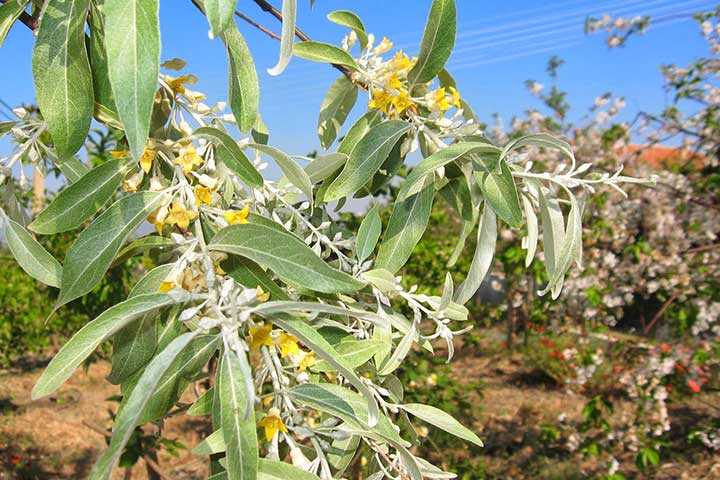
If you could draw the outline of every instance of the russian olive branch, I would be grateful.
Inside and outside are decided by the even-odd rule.
[[[20,15],[18,19],[32,31],[36,31],[39,25],[38,19],[24,11]],[[15,0],[0,0],[4,4]]]

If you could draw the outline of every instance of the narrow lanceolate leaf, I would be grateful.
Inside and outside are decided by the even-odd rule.
[[[112,266],[118,265],[133,257],[145,254],[154,250],[163,252],[172,250],[176,245],[174,241],[171,238],[163,237],[156,235],[148,235],[148,236],[138,239],[123,247],[113,261]]]
[[[235,9],[238,0],[204,0],[204,7],[207,19],[211,29],[211,36],[214,38],[224,32],[226,28],[230,27],[233,22],[233,17]]]
[[[229,90],[228,95],[230,106],[238,126],[241,132],[247,132],[254,126],[258,115],[259,97],[259,86],[257,73],[253,59],[245,41],[237,28],[229,28],[223,33],[222,38],[226,46],[229,69]]]
[[[463,425],[450,415],[439,409],[431,406],[413,403],[412,404],[398,405],[404,410],[416,417],[451,434],[482,447],[483,443],[478,436]]]
[[[214,387],[211,387],[197,399],[187,411],[187,414],[191,416],[210,415],[212,412],[214,392]]]
[[[539,232],[537,215],[536,214],[531,201],[526,195],[522,195],[522,202],[528,231],[527,236],[522,239],[522,247],[527,250],[525,265],[528,268],[534,258],[537,247]]]
[[[359,118],[347,132],[344,136],[338,147],[338,152],[350,155],[354,149],[358,144],[372,128],[381,123],[383,119],[381,110],[373,109]]]
[[[554,270],[545,288],[538,292],[539,295],[545,295],[552,290],[552,298],[556,299],[560,293],[564,276],[571,266],[573,261],[580,263],[579,257],[581,253],[582,241],[582,218],[583,205],[579,203],[574,195],[569,194],[570,203],[571,207],[568,216],[567,226],[562,244],[555,260]]]
[[[500,149],[492,144],[477,142],[461,142],[463,143],[454,144],[440,150],[424,159],[415,167],[411,171],[398,194],[397,201],[401,201],[418,192],[422,186],[424,178],[431,173],[453,162],[466,155],[477,153],[499,153]],[[495,166],[494,161],[488,160],[484,164],[489,170],[493,170]]]
[[[189,332],[173,340],[159,355],[154,358],[143,372],[128,399],[119,412],[114,423],[113,436],[107,449],[96,462],[90,474],[90,480],[105,480],[110,478],[113,469],[135,429],[143,409],[154,393],[158,383],[173,361],[195,336],[198,332]]]
[[[116,116],[116,108],[112,92],[112,87],[108,75],[108,64],[105,43],[105,14],[104,12],[106,0],[91,0],[91,11],[89,21],[89,31],[90,35],[88,45],[89,58],[92,71],[94,97],[96,105],[95,115],[100,121],[102,114],[98,115],[100,110],[112,112]]]
[[[267,70],[269,74],[275,76],[281,74],[285,69],[289,63],[292,57],[295,32],[297,9],[297,0],[283,0],[282,9],[282,25],[280,49],[280,57],[278,63],[275,67]]]
[[[356,255],[359,263],[361,263],[371,255],[376,246],[382,230],[382,223],[377,204],[367,212],[358,230],[356,249]]]
[[[216,430],[202,441],[202,442],[192,449],[192,453],[195,455],[212,455],[210,454],[225,452],[226,448],[222,430]]]
[[[284,281],[320,292],[327,293],[354,292],[363,287],[363,283],[347,274],[331,267],[300,239],[293,234],[263,223],[250,223],[239,225],[235,225],[219,230],[209,246],[210,250],[221,251],[245,257],[273,271]]]
[[[336,139],[340,130],[350,111],[355,104],[358,94],[358,88],[347,77],[343,75],[336,80],[331,86],[322,103],[318,123],[318,134],[321,144],[324,149],[328,149]]]
[[[84,175],[90,171],[90,170],[87,166],[74,156],[72,156],[56,162],[56,166],[60,169],[69,184],[79,181]]]
[[[272,320],[281,328],[297,338],[320,358],[326,362],[336,370],[352,385],[361,393],[364,400],[365,421],[371,426],[377,425],[380,414],[379,407],[373,394],[362,380],[358,377],[353,368],[347,365],[345,361],[330,343],[312,326],[302,319],[295,318],[282,312],[273,316]]]
[[[378,367],[378,375],[384,376],[390,374],[400,366],[407,356],[417,336],[417,330],[414,321],[411,327],[406,333],[390,356],[386,360],[383,364]]]
[[[426,180],[426,185],[416,194],[400,202],[395,203],[392,214],[378,252],[375,267],[382,268],[395,273],[402,267],[409,258],[414,248],[424,233],[428,223],[432,207],[434,192],[434,183]]]
[[[571,146],[566,142],[548,134],[539,133],[537,134],[532,134],[521,137],[512,141],[505,146],[502,153],[502,158],[504,158],[511,152],[525,146],[537,146],[547,148],[553,148],[560,151],[575,164],[575,158]]]
[[[305,171],[313,184],[319,183],[329,177],[345,165],[349,157],[343,153],[336,152],[314,158],[314,160],[305,167]]]
[[[6,223],[5,236],[7,244],[13,256],[24,271],[29,275],[44,284],[59,288],[62,271],[62,266],[41,244],[37,242],[25,228],[8,217],[5,217]]]
[[[93,97],[92,77],[86,49],[84,29],[90,0],[48,1],[39,29],[33,52],[33,74],[38,105],[48,126],[58,157],[64,158],[72,155],[81,148],[89,131],[94,102]]]
[[[247,402],[243,369],[236,353],[226,348],[220,362],[217,375],[216,394],[219,401],[219,414],[220,426],[225,440],[228,478],[240,480],[253,480],[257,477],[258,463],[258,451],[254,411],[246,412]]]
[[[451,53],[455,43],[456,28],[457,18],[455,0],[434,0],[427,21],[417,62],[408,75],[410,83],[424,83],[432,80],[444,67]]]
[[[29,225],[29,229],[40,234],[53,234],[74,229],[97,212],[108,200],[114,193],[124,177],[133,165],[130,161],[120,159],[106,162],[91,170],[79,180],[58,194],[46,209]]]
[[[348,10],[339,10],[331,12],[327,16],[328,20],[340,25],[345,26],[351,29],[356,33],[359,42],[362,49],[365,49],[368,42],[368,36],[365,30],[364,22],[353,12]]]
[[[269,293],[271,300],[288,300],[289,298],[283,289],[278,286],[273,280],[270,274],[264,270],[256,263],[246,258],[232,256],[220,263],[222,268],[233,280],[247,288],[262,288],[264,292]]]
[[[201,127],[194,131],[193,135],[198,138],[203,138],[209,140],[215,147],[218,158],[234,173],[239,176],[241,180],[252,187],[259,188],[263,186],[263,178],[236,143],[229,135],[214,127]]]
[[[340,359],[347,367],[355,369],[363,365],[371,359],[383,346],[382,340],[372,338],[364,340],[353,340],[343,341],[334,347],[338,354]],[[326,361],[320,361],[310,368],[315,371],[326,372],[334,372],[338,370]]]
[[[6,3],[0,6],[0,46],[1,48],[10,29],[14,23],[27,6],[30,0],[24,0],[18,1],[14,0]]]
[[[138,192],[124,197],[113,204],[99,216],[83,231],[67,253],[61,281],[61,289],[57,302],[58,307],[91,291],[102,278],[128,236],[144,221],[147,216],[163,202],[164,194],[152,192]]]
[[[374,127],[362,138],[350,154],[348,161],[340,174],[329,187],[323,199],[327,202],[342,198],[352,194],[364,186],[367,181],[375,174],[387,158],[395,145],[410,128],[408,123],[397,120],[389,120]]]
[[[147,142],[160,65],[159,0],[106,0],[105,9],[105,37],[109,77],[119,117],[123,125],[132,155],[136,160],[141,157]]]
[[[107,380],[111,383],[117,385],[122,383],[148,363],[155,353],[158,331],[158,317],[151,313],[142,317],[123,328],[113,338],[112,370]]]
[[[105,340],[133,320],[149,312],[186,300],[185,296],[170,295],[159,293],[138,295],[114,306],[104,312],[77,332],[62,348],[47,367],[36,384],[32,392],[33,400],[53,392],[69,378],[77,367]]]
[[[479,225],[476,249],[467,278],[461,284],[458,288],[455,294],[454,301],[459,304],[463,305],[472,298],[479,288],[487,274],[490,268],[495,251],[497,238],[497,218],[492,208],[486,202]]]
[[[261,144],[248,144],[249,147],[259,151],[268,155],[276,161],[285,176],[292,184],[303,192],[308,199],[312,201],[312,182],[307,174],[289,155],[274,147]]]
[[[498,217],[514,228],[519,228],[522,224],[522,212],[516,186],[511,172],[506,162],[501,160],[500,165],[500,173],[493,171],[487,172],[481,175],[478,171],[474,173],[479,182],[484,198],[489,205],[493,208]]]
[[[302,404],[337,417],[343,420],[353,429],[368,431],[369,421],[368,405],[364,397],[349,389],[338,385],[326,383],[304,383],[291,388],[288,392],[290,396]],[[373,430],[392,441],[401,445],[406,444],[400,437],[388,418],[381,413]]]
[[[311,61],[326,63],[348,67],[354,70],[359,70],[355,60],[347,52],[336,46],[327,43],[311,41],[303,41],[294,44],[293,51],[294,55]]]
[[[319,477],[313,474],[294,466],[284,462],[265,459],[260,459],[257,480],[286,480],[290,479],[295,480],[319,480]]]
[[[545,267],[548,278],[553,278],[563,244],[565,233],[565,223],[562,211],[557,198],[552,191],[544,188],[538,184],[536,186],[543,229],[543,251],[545,259]],[[556,286],[562,288],[562,280]],[[554,294],[559,292],[553,291]]]

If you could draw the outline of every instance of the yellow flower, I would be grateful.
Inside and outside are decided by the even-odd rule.
[[[384,37],[382,41],[380,43],[374,50],[375,54],[380,54],[384,53],[388,51],[392,48],[393,44],[390,40],[385,37]]]
[[[207,288],[205,276],[202,272],[196,275],[193,273],[191,269],[187,269],[183,272],[182,287],[187,290],[192,292],[196,287]]]
[[[212,192],[209,188],[199,185],[194,188],[195,202],[196,205],[207,204],[212,204]]]
[[[139,173],[135,173],[123,180],[123,191],[128,192],[136,192],[138,188],[142,181],[143,177]]]
[[[404,54],[400,49],[391,60],[391,65],[393,69],[398,71],[407,70],[414,66],[414,62],[410,60],[407,54]]]
[[[394,89],[399,90],[403,88],[403,84],[401,80],[398,78],[398,74],[397,72],[393,72],[386,80],[386,84],[390,89]]]
[[[294,354],[300,354],[300,349],[298,345],[298,341],[295,337],[284,332],[280,333],[280,339],[279,344],[281,351],[281,356],[284,357]]]
[[[280,431],[287,433],[287,429],[280,417],[280,411],[276,408],[271,408],[268,413],[268,415],[261,420],[258,424],[264,428],[266,440],[270,442],[279,430]]]
[[[194,85],[199,80],[193,75],[184,75],[169,81],[169,85],[175,95],[179,94],[183,96],[193,104],[195,104],[198,100],[202,100],[206,98],[204,94],[186,89],[184,85]]]
[[[165,280],[161,284],[159,291],[163,293],[166,293],[170,291],[174,288],[175,288],[175,284],[173,281],[169,281]]]
[[[275,346],[270,334],[272,330],[272,324],[262,326],[256,327],[250,327],[249,331],[251,339],[250,349],[258,349],[262,346]]]
[[[151,149],[146,147],[141,157],[140,161],[140,165],[144,172],[148,174],[150,170],[155,156],[155,152]]]
[[[178,157],[173,161],[177,164],[182,166],[185,173],[189,173],[195,167],[203,164],[203,159],[196,152],[195,147],[191,144],[187,146],[180,149],[180,153]]]
[[[266,292],[259,286],[257,286],[257,300],[260,302],[264,302],[268,300],[270,296],[270,294]]]
[[[268,406],[272,403],[274,399],[274,395],[270,395],[262,399],[262,404],[267,407]]]
[[[249,214],[249,205],[246,205],[242,210],[238,211],[232,211],[224,213],[224,217],[230,225],[244,224],[248,223],[247,218]]]
[[[120,158],[126,158],[130,156],[130,152],[125,150],[114,150],[109,152],[112,157],[117,159]]]
[[[414,104],[409,98],[406,91],[401,91],[398,95],[392,98],[392,103],[395,107],[398,113],[401,113],[408,108]]]
[[[299,364],[298,369],[301,373],[302,372],[316,364],[315,356],[314,352],[308,352],[303,355],[302,359]]]
[[[157,221],[159,222],[153,222],[155,226],[156,232],[160,235],[162,235],[164,226],[165,226],[164,222],[163,222]]]
[[[452,104],[448,102],[446,95],[445,87],[441,87],[434,91],[429,92],[426,97],[429,103],[429,108],[432,110],[439,111],[443,112],[451,108]]]
[[[171,225],[176,225],[183,229],[187,229],[190,222],[197,217],[197,213],[193,211],[185,209],[185,207],[179,203],[173,203],[164,223]]]
[[[461,108],[460,97],[460,95],[456,88],[450,85],[449,89],[451,93],[451,103],[457,108]]]
[[[378,109],[387,114],[388,113],[388,109],[391,103],[392,98],[388,92],[380,89],[376,89],[373,94],[373,98],[368,104],[369,107]]]

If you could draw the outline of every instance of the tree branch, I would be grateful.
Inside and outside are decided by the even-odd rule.
[[[36,31],[39,25],[39,20],[29,14],[24,10],[20,15],[18,19],[32,31]],[[0,0],[4,4],[15,0]]]
[[[252,25],[272,38],[276,40],[281,40],[281,36],[277,34],[258,23],[253,20],[245,15],[241,12],[236,10],[234,14],[246,22]]]

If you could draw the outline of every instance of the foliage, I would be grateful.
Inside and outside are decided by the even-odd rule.
[[[195,401],[191,410],[211,416],[214,430],[202,447],[223,459],[212,463],[213,478],[340,478],[361,444],[371,452],[370,469],[377,478],[447,478],[451,475],[410,452],[409,432],[395,427],[413,417],[481,447],[481,439],[447,413],[432,406],[403,402],[403,383],[391,381],[415,345],[431,351],[430,341],[444,341],[449,359],[454,355],[454,337],[468,330],[465,303],[475,295],[492,266],[501,224],[523,233],[527,265],[537,256],[548,279],[539,292],[558,299],[573,264],[582,265],[584,208],[596,188],[647,182],[614,173],[598,173],[577,162],[570,144],[544,132],[491,140],[481,128],[444,66],[455,44],[457,10],[454,0],[433,0],[417,59],[401,51],[386,55],[394,45],[385,37],[379,43],[352,12],[331,14],[330,20],[351,26],[340,46],[311,41],[294,42],[296,0],[285,0],[280,14],[263,0],[254,3],[284,19],[279,62],[270,72],[279,75],[293,56],[333,65],[345,78],[334,83],[323,103],[318,132],[323,147],[332,149],[303,168],[294,157],[272,147],[258,111],[259,84],[251,53],[232,17],[235,1],[193,2],[207,16],[213,39],[227,48],[229,78],[228,104],[205,105],[203,93],[188,88],[197,82],[179,58],[160,63],[159,0],[51,1],[30,12],[40,24],[32,57],[40,117],[18,108],[18,119],[2,125],[2,134],[10,133],[18,148],[3,161],[3,214],[13,256],[29,275],[59,286],[55,311],[92,292],[115,263],[154,252],[159,264],[136,283],[126,300],[115,303],[81,328],[54,357],[32,391],[35,398],[53,393],[105,340],[113,342],[111,381],[120,385],[123,396],[109,444],[89,475],[93,479],[109,478],[140,424],[165,418],[193,380],[206,379],[213,387]],[[477,238],[468,271],[459,284],[447,274],[440,295],[427,295],[418,284],[405,288],[399,273],[425,232],[436,196],[448,199],[462,226],[458,244],[447,264],[455,265],[469,235]],[[388,198],[393,211],[377,236],[378,216],[369,216],[360,236],[330,215],[349,198],[374,199],[395,179],[409,153],[419,150],[424,158]],[[31,224],[17,197],[28,185],[11,174],[26,167],[61,170],[70,184]],[[88,135],[92,117],[113,131],[112,160],[90,168],[74,156]],[[33,237],[76,230],[87,222],[60,263]],[[567,163],[556,169],[533,168],[525,153],[558,152]],[[339,134],[360,90],[367,95],[367,111],[341,138]],[[269,157],[285,175],[280,181],[269,181],[261,175]],[[134,241],[130,237],[148,220],[156,229]],[[236,126],[243,136],[239,142],[230,136]]]

